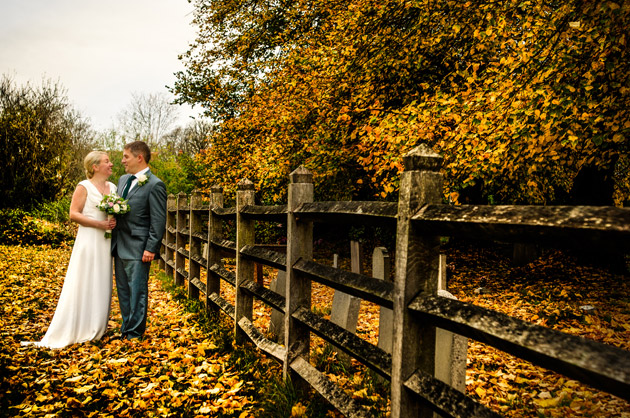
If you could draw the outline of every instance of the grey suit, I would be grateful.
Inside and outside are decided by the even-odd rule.
[[[148,180],[144,185],[136,184],[127,196],[131,211],[117,218],[117,224],[112,233],[112,253],[114,257],[117,290],[122,319],[121,333],[125,338],[140,338],[145,333],[148,303],[148,280],[150,264],[142,262],[142,257],[145,250],[154,253],[158,259],[162,237],[165,231],[166,217],[166,203],[167,195],[164,183],[150,172],[146,173]],[[122,190],[129,176],[127,173],[118,180],[118,191]]]

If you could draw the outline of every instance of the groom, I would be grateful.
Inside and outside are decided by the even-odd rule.
[[[123,338],[130,339],[141,338],[145,332],[148,306],[148,280],[151,261],[159,257],[160,246],[166,223],[166,201],[167,197],[165,185],[159,178],[152,174],[148,166],[151,156],[149,147],[143,141],[135,141],[124,146],[122,162],[127,174],[120,177],[118,184],[118,194],[129,201],[130,211],[117,218],[117,225],[112,234],[111,248],[114,259],[117,290],[122,319],[121,333]]]

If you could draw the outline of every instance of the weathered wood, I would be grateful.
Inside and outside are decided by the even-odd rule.
[[[174,260],[168,260],[164,262],[166,263],[164,264],[167,264],[171,270],[174,270],[175,269],[175,265]],[[172,276],[171,277],[172,279]]]
[[[227,301],[221,297],[217,293],[213,293],[208,296],[209,301],[213,303],[218,307],[226,314],[233,319],[235,318],[235,313],[234,306]]]
[[[386,352],[391,354],[392,350],[393,328],[393,313],[392,309],[393,305],[388,308],[379,302],[380,307],[379,316],[379,330],[378,347]],[[389,253],[385,247],[378,247],[373,250],[372,263],[372,275],[374,278],[391,284],[393,292],[393,284],[390,280],[391,263]]]
[[[313,222],[304,222],[296,216],[295,211],[302,203],[312,202],[314,193],[311,172],[301,166],[290,174],[290,181],[288,193],[287,218],[287,240],[286,285],[285,295],[286,299],[285,314],[285,324],[284,329],[285,333],[284,344],[288,349],[283,364],[283,375],[285,379],[291,379],[298,389],[306,389],[304,382],[300,380],[298,376],[292,376],[290,365],[294,359],[301,357],[307,362],[309,358],[310,334],[308,329],[293,318],[292,314],[300,307],[310,310],[311,304],[311,282],[305,277],[300,277],[293,268],[296,261],[301,258],[307,261],[312,260],[313,242]]]
[[[198,261],[201,256],[201,252],[202,244],[197,234],[201,235],[202,225],[201,214],[198,210],[202,205],[202,198],[200,190],[194,190],[191,195],[190,201],[189,222],[189,235],[188,239],[189,243],[189,277],[196,278],[200,277],[200,265]],[[188,281],[188,297],[197,300],[199,299],[199,288],[193,284],[191,280]]]
[[[340,223],[347,224],[395,226],[396,222],[397,208],[397,204],[389,202],[349,201],[333,201],[331,202],[315,202],[302,204],[295,212],[296,216],[308,221],[330,223]]]
[[[247,281],[241,284],[240,287],[264,302],[271,307],[283,313],[285,308],[286,300],[283,296],[253,281]]]
[[[448,384],[462,393],[466,393],[466,373],[468,342],[468,338],[438,327],[436,338],[436,370],[435,377]],[[446,290],[438,289],[438,296],[456,300],[455,296]],[[441,253],[440,260],[443,258]]]
[[[254,204],[255,196],[254,185],[249,179],[243,179],[237,184],[236,201],[237,216],[236,239],[236,257],[235,316],[234,331],[237,342],[243,341],[246,336],[238,326],[238,322],[243,317],[253,321],[253,299],[251,295],[242,291],[241,285],[247,281],[254,280],[254,262],[243,256],[240,250],[244,247],[255,243],[255,232],[253,220],[243,216],[241,212],[244,207]]]
[[[444,236],[461,236],[521,243],[537,243],[553,246],[558,246],[598,248],[610,251],[627,252],[630,248],[630,208],[571,206],[482,206],[468,205],[456,206],[433,204],[420,209],[412,218],[418,229],[429,234],[438,234]]]
[[[188,252],[184,249],[188,241],[188,235],[183,231],[188,228],[188,223],[187,219],[189,210],[187,202],[187,195],[182,192],[177,195],[177,202],[176,225],[177,230],[175,243],[176,243],[177,250],[175,254],[175,259],[174,282],[178,285],[183,286],[185,282],[185,277],[182,273],[185,269],[185,261],[188,256]]]
[[[185,194],[168,196],[166,233],[162,243],[160,266],[180,285],[187,279],[191,298],[204,292],[207,306],[216,306],[235,320],[235,334],[246,336],[265,352],[283,362],[283,374],[292,376],[297,387],[308,381],[344,414],[351,416],[357,413],[347,396],[308,364],[311,331],[384,376],[391,377],[391,417],[432,416],[434,410],[446,416],[497,416],[434,377],[439,374],[436,355],[447,345],[436,347],[436,327],[484,342],[504,351],[630,401],[630,357],[627,351],[534,325],[484,308],[436,297],[439,263],[438,236],[468,236],[504,241],[586,247],[626,252],[630,249],[630,209],[603,207],[485,206],[450,206],[441,204],[441,157],[422,145],[403,158],[406,170],[402,175],[399,204],[382,202],[313,202],[312,174],[301,167],[292,173],[288,204],[270,207],[253,205],[253,199],[237,201],[236,207],[224,209],[222,189],[212,187],[209,206],[205,207],[192,196],[189,205]],[[396,277],[394,286],[359,274],[341,271],[312,262],[312,222],[392,225],[397,221]],[[394,340],[392,357],[346,330],[310,312],[310,285],[312,280],[394,310]],[[253,324],[244,302],[256,297],[278,312],[284,312],[284,347],[267,340]],[[287,250],[254,244],[253,238],[245,243],[238,229],[257,220],[287,223]],[[255,282],[250,274],[241,276],[244,264],[256,262],[287,271],[283,296]],[[238,307],[245,308],[245,315],[219,296],[222,280],[236,287]],[[223,221],[237,219],[237,243],[223,239]],[[221,266],[223,257],[237,259],[237,274]],[[200,270],[205,267],[208,273],[207,285],[199,280]],[[208,242],[208,255],[205,259],[200,251],[203,242]],[[200,229],[208,215],[208,235]],[[188,258],[189,272],[182,258]]]
[[[630,401],[630,352],[605,344],[600,343],[580,337],[569,335],[556,330],[536,325],[501,313],[460,301],[430,296],[419,296],[408,306],[421,317],[432,322],[437,326],[491,345],[501,350],[583,382]]]
[[[207,264],[207,259],[203,258],[204,257],[193,256],[191,255],[189,263],[194,263],[198,265],[202,268],[206,268]]]
[[[245,217],[257,220],[278,222],[285,223],[287,215],[287,205],[263,206],[252,205],[243,208],[241,212]]]
[[[221,207],[212,207],[211,210],[212,214],[217,217],[223,219],[230,219],[235,220],[236,218],[236,214],[237,212],[236,207],[229,207],[225,208]]]
[[[218,257],[220,262],[221,255],[225,255],[229,257],[235,257],[236,253],[236,244],[234,241],[226,240],[212,240],[210,243],[212,247],[222,252],[218,253]]]
[[[474,401],[474,400],[444,383],[420,371],[416,371],[404,384],[406,388],[415,393],[418,397],[423,399],[426,405],[443,416],[458,418],[478,417],[479,418],[500,418],[501,415]]]
[[[234,272],[229,271],[219,264],[215,264],[208,268],[209,272],[226,281],[233,286],[237,285],[236,284],[236,277]]]
[[[391,374],[391,355],[357,336],[353,333],[334,323],[325,319],[310,311],[302,307],[295,311],[292,316],[306,326],[315,333],[344,352],[351,355],[362,363],[367,365],[382,376],[389,379]]]
[[[357,297],[389,308],[393,308],[393,290],[394,286],[392,282],[387,282],[363,275],[345,271],[311,261],[300,260],[292,266],[296,271],[310,279]]]
[[[286,255],[284,254],[262,248],[257,246],[247,245],[242,248],[240,252],[245,257],[253,261],[264,264],[271,267],[282,270],[286,270]]]
[[[164,255],[160,261],[160,265],[164,270],[167,276],[174,280],[174,252],[176,248],[176,223],[177,203],[176,198],[173,194],[169,194],[167,198],[166,230],[163,238],[164,250]]]
[[[215,293],[220,294],[221,284],[220,276],[210,274],[210,266],[219,265],[222,263],[222,255],[225,251],[222,246],[217,245],[217,243],[223,242],[223,227],[221,219],[216,216],[213,211],[223,207],[224,202],[223,189],[215,185],[211,187],[208,217],[207,243],[209,244],[207,250],[207,263],[206,265],[208,269],[207,280],[206,305],[209,309],[211,305],[208,302],[209,294]],[[235,245],[231,254],[235,254],[236,249]]]
[[[426,417],[433,417],[433,411],[405,390],[403,384],[418,368],[431,376],[435,376],[435,354],[436,328],[430,323],[417,321],[406,307],[416,295],[423,293],[433,295],[437,293],[439,261],[439,236],[419,235],[419,231],[412,223],[412,218],[423,205],[441,203],[442,193],[442,175],[435,171],[435,167],[441,165],[442,157],[423,144],[414,149],[404,157],[406,170],[402,173],[399,196],[396,253],[396,271],[393,297],[394,323],[394,337],[392,349],[391,406],[391,418]]]
[[[254,344],[260,349],[280,362],[282,362],[286,355],[286,349],[280,345],[264,337],[264,336],[260,331],[250,320],[245,317],[243,317],[237,322],[240,327]]]
[[[278,309],[272,309],[269,326],[269,332],[275,335],[277,342],[284,342],[284,305],[282,311]],[[275,278],[271,282],[269,286],[270,290],[275,292],[284,298],[286,289],[286,272],[283,270],[278,270]]]
[[[208,238],[207,235],[200,231],[201,232],[193,232],[191,231],[190,235],[201,242],[208,242]]]
[[[204,295],[206,292],[206,284],[201,281],[198,277],[194,277],[190,282],[193,287],[194,285],[199,293],[199,291],[202,292]]]
[[[351,294],[336,289],[334,293],[333,298],[330,320],[334,323],[353,333],[357,331],[356,330],[361,302],[361,298]],[[361,243],[352,239],[350,243],[351,263],[351,272],[358,274],[363,274],[362,268],[363,254]],[[349,359],[344,359],[342,355],[340,358],[343,361],[349,361]]]
[[[343,414],[347,417],[369,417],[372,415],[366,411],[356,402],[335,384],[311,365],[304,359],[299,357],[290,363],[290,369],[307,382],[322,396]]]

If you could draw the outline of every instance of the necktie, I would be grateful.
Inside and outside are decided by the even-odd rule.
[[[136,178],[135,175],[131,175],[128,179],[123,189],[122,196],[123,199],[126,199],[128,193],[132,183],[135,178]]]

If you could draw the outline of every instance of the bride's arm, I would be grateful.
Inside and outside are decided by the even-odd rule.
[[[87,191],[85,187],[81,185],[78,185],[73,194],[70,207],[70,219],[75,222],[83,226],[98,228],[104,230],[111,229],[108,220],[99,221],[88,217],[82,214],[83,209],[87,198]]]

